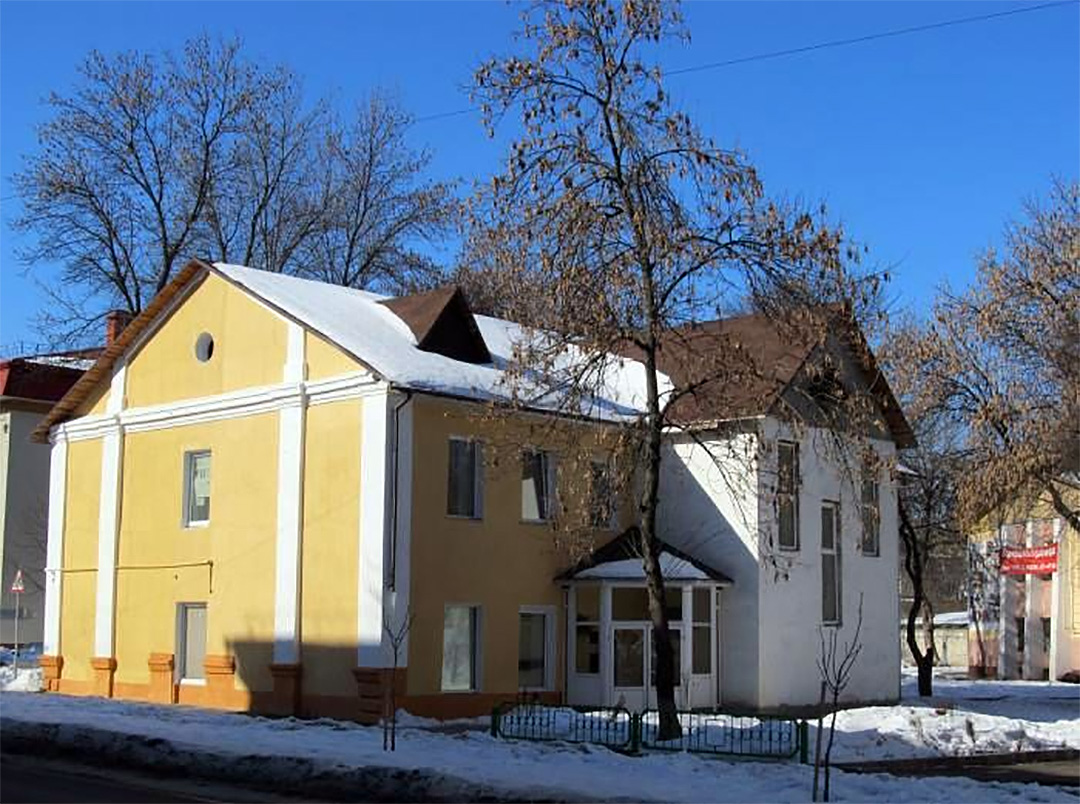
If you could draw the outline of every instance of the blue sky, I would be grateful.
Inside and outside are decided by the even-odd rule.
[[[1024,198],[1045,192],[1052,174],[1074,179],[1080,172],[1080,3],[1002,18],[676,76],[666,82],[673,96],[718,143],[745,148],[771,192],[825,203],[852,235],[869,247],[873,262],[894,269],[890,292],[896,307],[924,312],[935,288],[946,280],[958,288],[972,281],[975,254],[995,241]],[[14,256],[20,238],[9,227],[19,208],[9,180],[21,157],[36,148],[35,127],[48,113],[41,101],[51,90],[68,92],[76,80],[76,66],[88,51],[178,49],[186,38],[202,32],[243,38],[247,56],[264,63],[286,63],[303,79],[309,95],[330,95],[345,109],[375,86],[395,91],[408,111],[419,117],[468,107],[466,88],[474,66],[487,55],[510,52],[521,6],[505,2],[35,3],[4,1],[0,13],[0,346],[39,340],[30,323],[44,298]],[[693,41],[661,48],[661,61],[670,70],[1022,7],[1022,2],[694,2],[683,7]],[[415,124],[410,137],[434,151],[433,173],[470,182],[498,170],[503,146],[486,138],[474,113]],[[47,282],[55,276],[55,266],[37,266],[31,275]]]

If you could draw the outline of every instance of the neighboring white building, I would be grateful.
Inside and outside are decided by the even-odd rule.
[[[895,637],[898,614],[899,522],[896,471],[896,449],[912,444],[912,432],[858,332],[830,336],[825,345],[791,344],[763,317],[749,316],[712,324],[705,337],[730,336],[757,352],[755,361],[776,373],[760,387],[701,394],[684,413],[692,423],[733,411],[728,423],[699,424],[668,436],[663,460],[658,528],[667,547],[665,575],[680,657],[681,679],[676,698],[682,705],[777,711],[814,707],[820,702],[821,680],[816,664],[824,637],[835,631],[841,651],[857,637],[861,648],[843,702],[890,702],[900,697],[900,647]],[[643,616],[621,620],[619,600],[645,584],[640,565],[602,547],[583,567],[568,573],[570,621],[584,607],[595,612],[600,638],[599,675],[569,675],[569,702],[639,705],[652,690],[619,686],[620,664],[641,652],[649,675],[649,630]],[[879,405],[874,431],[859,439],[807,424],[814,414],[795,414],[816,391],[810,376],[826,354],[834,367],[835,389],[870,388]],[[689,379],[674,355],[659,365],[680,387]],[[711,632],[712,662],[706,661],[701,637]],[[864,449],[872,449],[878,461],[865,461]],[[569,667],[575,668],[573,639]]]
[[[0,530],[3,536],[0,546],[0,602],[0,644],[9,645],[15,641],[16,596],[10,591],[16,572],[22,570],[25,590],[19,597],[19,644],[41,643],[43,634],[44,576],[49,479],[50,447],[30,441],[31,434],[51,408],[78,379],[92,362],[97,349],[73,353],[14,358],[0,361]]]

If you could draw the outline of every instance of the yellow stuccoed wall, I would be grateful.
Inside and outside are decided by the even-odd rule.
[[[63,678],[75,681],[89,681],[92,677],[90,661],[93,657],[95,604],[97,575],[96,571],[83,571],[97,567],[98,523],[102,453],[102,442],[96,439],[69,444],[67,470],[67,491],[64,528],[61,627],[61,648],[65,660]]]
[[[352,672],[357,662],[357,599],[361,425],[361,402],[357,399],[310,407],[306,419],[305,458],[306,487],[303,501],[302,612],[301,630],[303,664],[302,687],[305,694],[347,696],[356,695],[356,684]]]
[[[213,571],[206,567],[119,570],[117,578],[116,634],[117,682],[146,683],[149,679],[147,659],[151,652],[175,653],[177,603],[207,603],[207,654],[235,654],[237,688],[271,690],[270,664],[273,637],[278,431],[277,415],[272,413],[174,428],[129,434],[125,439],[123,488],[118,567],[151,567],[213,561]],[[209,449],[211,453],[211,517],[207,527],[182,527],[184,452]]]
[[[362,370],[364,366],[345,353],[316,334],[310,331],[305,331],[305,345],[307,369],[307,378],[311,380],[323,379]]]
[[[286,350],[287,328],[285,322],[255,300],[220,277],[210,274],[182,303],[129,362],[125,393],[127,407],[139,407],[213,395],[282,382]],[[210,333],[215,343],[213,358],[204,363],[195,359],[195,342],[202,332]]]
[[[451,436],[475,436],[488,439],[495,424],[477,419],[482,407],[417,394],[414,404],[414,458],[412,522],[411,609],[414,619],[410,636],[408,695],[423,696],[440,693],[444,603],[481,605],[481,693],[512,696],[518,689],[518,614],[521,606],[556,606],[556,688],[562,688],[564,672],[563,592],[553,578],[571,563],[565,548],[558,546],[551,525],[521,523],[520,455],[504,448],[484,448],[487,461],[497,456],[498,465],[485,467],[483,520],[447,517],[448,441]],[[613,533],[599,533],[597,544],[609,539]]]

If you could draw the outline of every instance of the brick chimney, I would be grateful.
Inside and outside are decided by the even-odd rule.
[[[122,310],[113,310],[106,315],[106,327],[105,346],[108,347],[116,340],[127,325],[129,324],[133,317],[130,312]]]

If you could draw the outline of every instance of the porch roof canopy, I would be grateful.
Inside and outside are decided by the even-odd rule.
[[[573,567],[557,576],[556,580],[563,581],[605,580],[644,581],[645,575],[639,547],[640,537],[638,529],[634,527],[627,530],[611,541],[595,550],[588,556]],[[660,568],[665,581],[709,581],[726,587],[734,582],[727,575],[691,556],[661,541],[660,554]]]

